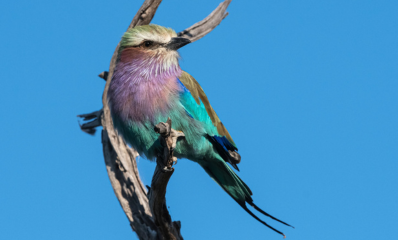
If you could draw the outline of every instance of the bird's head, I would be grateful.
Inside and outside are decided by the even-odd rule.
[[[152,24],[150,25],[144,25],[129,29],[123,36],[120,44],[119,55],[119,61],[125,63],[130,62],[135,62],[141,66],[139,67],[154,65],[159,66],[158,71],[162,72],[170,68],[178,67],[178,61],[179,55],[177,50],[191,41],[187,39],[178,37],[174,30],[157,25]]]

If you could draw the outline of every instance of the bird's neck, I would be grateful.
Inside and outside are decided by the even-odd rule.
[[[135,82],[148,81],[150,82],[159,81],[173,77],[181,75],[181,70],[178,61],[178,53],[174,51],[159,50],[159,51],[150,52],[137,48],[125,48],[120,52],[117,65],[115,71],[116,72],[123,75],[127,74],[130,79]]]
[[[177,60],[168,62],[160,56],[153,56],[149,57],[136,52],[132,52],[127,49],[121,53],[112,78],[108,93],[108,97],[111,107],[112,114],[116,114],[124,121],[143,121],[150,120],[154,121],[157,115],[162,114],[166,114],[172,106],[173,101],[181,90],[177,79],[181,74],[181,69]]]

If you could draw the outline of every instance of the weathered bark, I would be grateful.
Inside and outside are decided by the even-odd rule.
[[[211,14],[201,21],[182,31],[178,33],[178,36],[181,37],[187,38],[191,40],[191,42],[195,41],[203,37],[210,32],[221,23],[222,20],[226,17],[227,17],[228,13],[226,10],[228,6],[232,0],[227,0],[223,2],[219,4],[219,5]]]
[[[149,203],[155,223],[158,227],[165,239],[183,239],[180,233],[181,226],[180,222],[172,222],[168,211],[166,205],[165,195],[168,182],[174,172],[174,168],[172,166],[176,159],[173,155],[173,150],[175,149],[178,138],[184,137],[184,134],[171,128],[172,124],[170,117],[166,123],[160,123],[155,127],[155,131],[160,134],[160,141],[164,149],[163,153],[157,157],[157,165],[152,180],[149,196]]]
[[[111,59],[109,70],[98,75],[106,81],[102,102],[103,102],[103,109],[92,113],[79,115],[84,121],[93,120],[79,126],[85,132],[91,134],[95,134],[95,128],[102,125],[102,138],[103,150],[107,172],[116,196],[118,199],[130,223],[131,228],[135,231],[139,239],[183,239],[180,233],[181,222],[172,222],[166,207],[165,195],[167,184],[174,170],[171,166],[173,161],[172,153],[173,145],[181,133],[171,129],[171,122],[165,123],[168,127],[169,136],[161,134],[164,140],[165,151],[162,157],[157,160],[157,166],[152,180],[150,196],[147,196],[147,192],[140,178],[136,162],[137,151],[127,146],[121,136],[115,131],[112,120],[107,100],[107,94],[116,63],[119,46],[118,44]],[[189,39],[193,42],[201,38],[211,31],[228,15],[226,9],[232,0],[226,0],[219,5],[208,17],[183,31],[181,31],[178,35]],[[145,0],[130,24],[129,28],[141,25],[149,24],[154,16],[161,0]],[[170,171],[165,171],[165,166]]]
[[[87,133],[91,135],[94,135],[96,131],[96,127],[102,126],[101,125],[101,117],[103,113],[103,111],[101,108],[100,110],[87,114],[83,114],[76,116],[84,119],[83,120],[83,121],[87,121],[92,120],[92,121],[84,123],[85,124],[79,124],[81,129],[82,130]]]

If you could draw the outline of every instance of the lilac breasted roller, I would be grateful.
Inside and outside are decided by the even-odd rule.
[[[165,122],[170,117],[173,124],[173,129],[184,132],[185,137],[177,143],[174,154],[177,158],[185,158],[196,162],[247,212],[258,221],[284,236],[284,234],[270,226],[255,215],[246,207],[247,203],[263,214],[290,227],[290,225],[270,215],[262,210],[253,203],[252,192],[249,188],[230,167],[227,163],[239,171],[237,165],[241,159],[236,145],[225,127],[216,114],[202,88],[192,76],[180,69],[179,62],[179,56],[177,49],[189,43],[188,39],[178,37],[174,30],[152,24],[129,29],[123,36],[121,41],[116,64],[108,92],[108,99],[114,126],[125,141],[148,159],[153,160],[163,149],[158,139],[158,135],[154,130],[154,126],[161,122]]]

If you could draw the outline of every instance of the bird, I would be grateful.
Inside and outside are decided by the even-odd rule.
[[[128,144],[149,160],[154,160],[163,149],[154,128],[159,122],[165,122],[169,117],[172,121],[173,129],[183,132],[185,136],[182,140],[178,141],[174,150],[174,157],[188,159],[199,164],[211,178],[251,216],[266,226],[285,237],[283,233],[269,225],[248,209],[247,204],[266,216],[283,224],[292,227],[292,226],[268,214],[253,203],[251,190],[231,168],[228,163],[239,172],[238,164],[241,160],[236,144],[210,104],[208,99],[199,83],[189,74],[181,69],[179,63],[180,56],[177,50],[191,42],[189,39],[178,37],[173,29],[153,24],[129,28],[122,36],[114,70],[107,94],[107,98],[114,126],[117,131]]]

